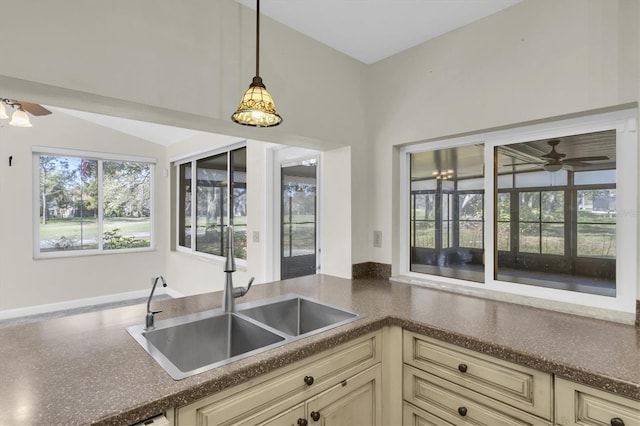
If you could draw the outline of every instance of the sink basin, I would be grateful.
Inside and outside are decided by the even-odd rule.
[[[357,318],[358,314],[320,303],[296,295],[287,295],[284,300],[271,300],[267,303],[262,302],[259,306],[250,307],[238,306],[237,312],[269,326],[290,336],[300,336],[334,327]]]
[[[146,330],[144,325],[138,325],[127,328],[129,333],[154,359],[176,381],[267,350],[344,324],[362,317],[361,315],[293,294],[268,299],[236,305],[235,313],[224,313],[222,309],[217,309],[184,316],[156,321],[154,329]]]
[[[226,314],[218,311],[211,311],[202,318],[184,317],[156,322],[156,328],[145,332],[143,325],[128,328],[129,332],[145,349],[174,379],[178,380],[250,355],[260,350],[264,350],[285,341],[286,337],[275,333],[251,321],[234,314]]]

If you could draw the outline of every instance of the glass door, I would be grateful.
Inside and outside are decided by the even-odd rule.
[[[317,161],[313,158],[294,165],[281,166],[281,279],[291,278],[315,274],[317,262],[316,254],[317,240]]]

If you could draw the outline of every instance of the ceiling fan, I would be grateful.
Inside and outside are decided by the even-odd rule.
[[[537,165],[541,165],[545,171],[554,172],[561,170],[563,166],[580,167],[586,167],[591,165],[590,161],[594,161],[609,160],[609,157],[605,156],[590,156],[569,158],[565,158],[566,154],[556,151],[556,146],[560,143],[560,139],[553,139],[546,142],[551,146],[551,151],[540,156],[541,161],[537,162],[529,162],[510,164],[508,166],[528,165],[532,164]]]
[[[42,116],[51,114],[51,111],[38,104],[28,102],[9,99],[4,98],[0,98],[0,119],[7,119],[9,118],[6,107],[7,106],[15,109],[11,117],[10,125],[18,127],[31,127],[31,125],[27,112],[34,116]]]

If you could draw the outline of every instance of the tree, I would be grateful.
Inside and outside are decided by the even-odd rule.
[[[151,186],[150,184],[151,174],[151,167],[147,164],[128,162],[104,161],[103,166],[103,204],[106,215],[123,216],[135,216],[137,217],[148,216],[150,211],[149,206]]]
[[[49,203],[60,209],[68,207],[72,201],[69,195],[68,189],[73,187],[76,177],[77,171],[70,168],[69,159],[62,157],[40,156],[40,195],[42,206],[41,214],[42,218],[42,224],[46,224],[48,216],[48,209]]]

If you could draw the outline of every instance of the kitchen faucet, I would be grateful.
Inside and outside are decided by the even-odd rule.
[[[163,287],[167,287],[166,280],[160,275],[154,278],[152,289],[148,299],[147,304],[146,325],[145,330],[149,330],[154,328],[154,314],[162,312],[161,310],[155,311],[151,311],[150,306],[151,300],[153,296],[158,280],[161,280]]]
[[[224,271],[226,275],[225,283],[223,291],[223,311],[226,313],[234,312],[235,306],[234,307],[235,298],[242,297],[248,293],[255,278],[251,277],[246,288],[242,287],[233,288],[232,274],[236,271],[235,260],[233,254],[233,228],[230,224],[227,228],[227,252]]]

